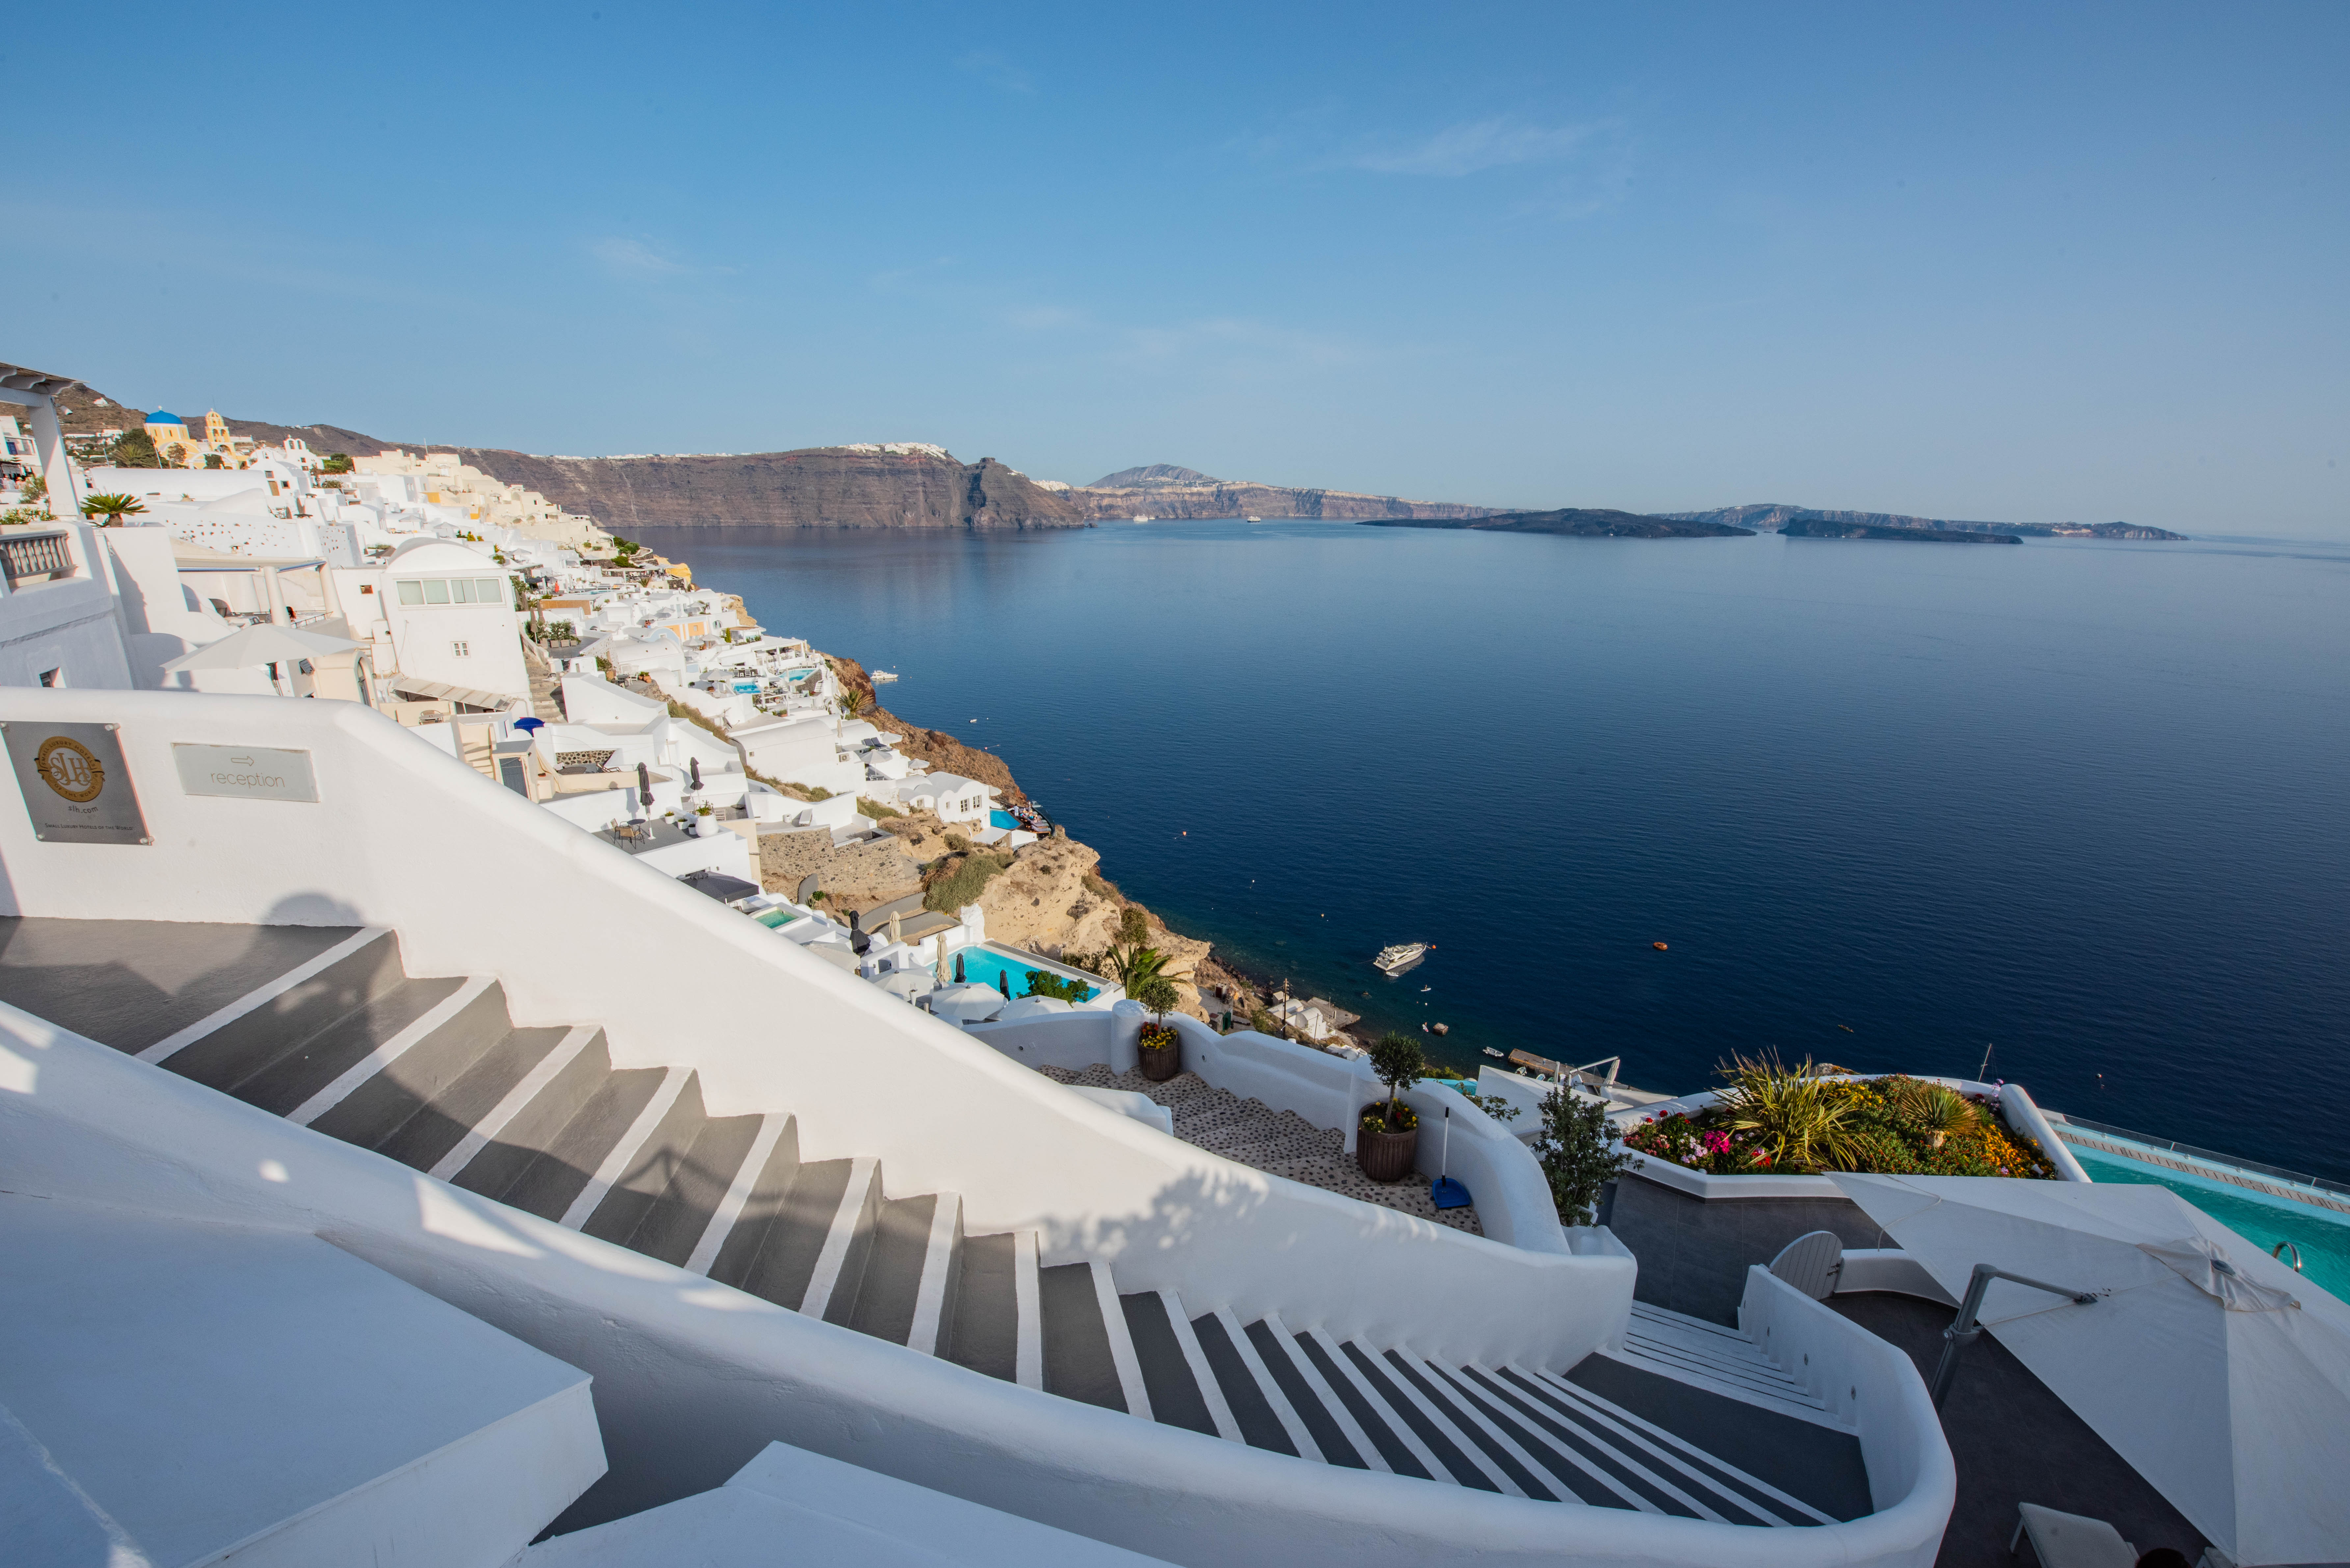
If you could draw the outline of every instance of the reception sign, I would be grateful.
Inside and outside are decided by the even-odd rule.
[[[174,763],[185,794],[275,801],[316,802],[318,798],[310,754],[307,751],[256,747],[173,743]]]
[[[151,843],[113,724],[0,722],[16,776],[37,839],[58,843],[144,845]]]

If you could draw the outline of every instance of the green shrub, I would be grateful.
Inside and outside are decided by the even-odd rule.
[[[930,882],[924,890],[924,909],[936,912],[951,913],[977,900],[988,883],[1010,866],[1010,857],[983,854],[940,862],[941,867],[951,867]]]
[[[1409,1110],[1399,1101],[1400,1089],[1414,1083],[1424,1074],[1426,1064],[1425,1053],[1417,1039],[1399,1033],[1389,1033],[1380,1038],[1370,1049],[1370,1061],[1374,1073],[1389,1092],[1383,1109],[1389,1131],[1400,1131],[1416,1123],[1400,1120]]]
[[[1030,970],[1027,973],[1027,989],[1024,994],[1061,1000],[1074,1003],[1085,1000],[1093,988],[1076,979],[1063,979],[1047,971]]]
[[[1176,1009],[1180,1003],[1180,995],[1173,982],[1162,975],[1154,975],[1142,982],[1139,989],[1129,992],[1133,998],[1162,1023],[1167,1013]]]
[[[1580,1100],[1563,1086],[1554,1088],[1542,1103],[1542,1128],[1530,1146],[1551,1185],[1555,1210],[1563,1225],[1590,1225],[1603,1186],[1630,1163],[1630,1155],[1610,1148],[1605,1106],[1599,1102]]]
[[[865,797],[858,797],[858,806],[863,815],[879,821],[900,816],[902,813],[897,809]]]

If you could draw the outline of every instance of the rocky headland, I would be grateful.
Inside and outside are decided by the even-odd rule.
[[[1503,512],[1460,519],[1368,518],[1361,520],[1373,525],[1428,527],[1586,537],[1638,538],[1641,539],[1751,536],[1755,530],[1718,522],[1674,519],[1606,509],[1565,508],[1549,511]]]
[[[1750,504],[1700,511],[1661,514],[1679,521],[1722,523],[1761,532],[1787,531],[1787,524],[1799,522],[1816,522],[1899,529],[2012,535],[2026,536],[2183,541],[2189,536],[2156,527],[2117,521],[2099,524],[2015,524],[1927,518],[1907,514],[1810,508],[1783,504]]]
[[[1844,522],[1818,516],[1802,516],[1784,523],[1778,531],[1783,537],[1844,540],[1905,541],[1950,545],[1991,544],[2020,545],[2022,539],[2018,535],[1986,531],[1901,526]]]

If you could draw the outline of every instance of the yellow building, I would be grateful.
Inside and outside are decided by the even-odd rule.
[[[181,417],[165,410],[156,410],[146,417],[143,429],[152,442],[158,455],[167,466],[201,466],[200,448]]]

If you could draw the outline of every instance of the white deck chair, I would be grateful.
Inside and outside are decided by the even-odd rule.
[[[1769,1266],[1771,1274],[1815,1300],[1825,1300],[1836,1288],[1843,1263],[1842,1242],[1835,1233],[1822,1229],[1798,1237],[1781,1251]]]
[[[2089,1517],[2075,1515],[2026,1502],[2019,1504],[2019,1522],[2009,1547],[2012,1555],[2021,1539],[2029,1536],[2042,1568],[2134,1568],[2139,1552],[2110,1523]]]

